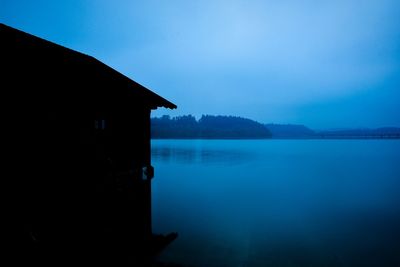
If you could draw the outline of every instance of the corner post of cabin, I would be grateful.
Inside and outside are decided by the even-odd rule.
[[[152,195],[151,188],[151,181],[152,175],[148,175],[144,181],[145,185],[145,198],[147,198],[145,202],[148,206],[144,208],[146,213],[145,218],[146,222],[145,224],[147,229],[145,229],[147,237],[151,239],[152,235],[152,204],[151,193]],[[144,158],[145,162],[144,167],[148,173],[150,167],[152,170],[151,161],[151,142],[150,138],[151,130],[151,123],[150,119],[151,109],[147,109],[145,112],[144,130],[145,132],[145,145]]]

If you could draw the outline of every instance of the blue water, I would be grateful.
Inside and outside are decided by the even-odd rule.
[[[178,232],[179,236],[160,256],[160,260],[189,266],[400,266],[400,140],[152,140],[152,164],[155,168],[155,177],[153,181],[153,232],[158,233]]]

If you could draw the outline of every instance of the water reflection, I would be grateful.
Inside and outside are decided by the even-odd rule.
[[[223,164],[234,165],[243,163],[252,160],[255,156],[254,154],[247,152],[236,150],[223,150],[203,148],[195,148],[197,147],[186,148],[167,146],[153,146],[151,151],[153,160],[157,160],[165,162],[173,162],[189,164]]]
[[[351,266],[400,266],[400,195],[399,165],[400,153],[400,141],[356,140],[188,140],[152,140],[154,166],[158,177],[152,181],[153,196],[153,228],[155,233],[178,231],[179,237],[163,253],[160,259],[166,262],[178,263],[184,266]]]

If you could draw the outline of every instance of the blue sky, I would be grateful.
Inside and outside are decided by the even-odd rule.
[[[238,115],[267,123],[295,123],[304,124],[315,128],[400,126],[400,0],[337,0],[333,1],[299,0],[264,1],[260,0],[185,0],[115,0],[111,1],[101,0],[0,0],[0,22],[93,56],[178,105],[178,110],[160,110],[153,112],[153,116],[193,114],[198,117],[204,114]]]

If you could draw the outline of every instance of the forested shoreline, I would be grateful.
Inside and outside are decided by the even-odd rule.
[[[151,119],[151,137],[154,139],[268,139],[272,138],[277,139],[400,139],[400,127],[365,128],[337,129],[319,130],[314,130],[304,125],[288,124],[275,124],[273,123],[265,124],[246,118],[236,116],[204,115],[198,120],[192,115],[186,115],[182,116],[172,117],[169,116],[155,117]]]

